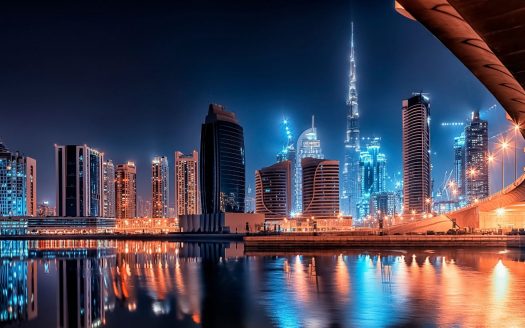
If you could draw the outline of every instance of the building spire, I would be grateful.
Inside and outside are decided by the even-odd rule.
[[[316,129],[315,128],[315,115],[312,115],[312,130]]]

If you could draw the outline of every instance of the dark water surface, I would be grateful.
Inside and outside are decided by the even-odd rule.
[[[185,243],[156,241],[0,241],[0,326],[27,327],[327,327],[403,327],[408,326],[525,327],[525,254],[517,250],[491,249],[474,249],[395,250],[371,249],[286,253],[244,253],[243,243]]]

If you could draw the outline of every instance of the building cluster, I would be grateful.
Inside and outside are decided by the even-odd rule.
[[[283,121],[285,141],[276,158],[276,163],[255,172],[255,196],[251,188],[246,192],[244,133],[234,113],[228,111],[221,105],[211,104],[201,128],[200,151],[186,155],[178,151],[174,153],[174,209],[170,207],[169,165],[167,156],[155,156],[151,162],[151,201],[137,196],[137,166],[132,162],[117,164],[104,158],[104,153],[85,145],[55,145],[56,210],[45,203],[37,205],[36,194],[36,160],[10,151],[0,142],[0,216],[27,216],[98,217],[125,219],[144,217],[160,218],[177,217],[181,220],[181,227],[187,231],[223,231],[223,227],[250,230],[250,219],[244,217],[245,227],[229,221],[233,216],[224,214],[252,212],[274,220],[351,217],[359,222],[372,218],[379,220],[401,214],[420,216],[455,208],[488,196],[488,125],[476,111],[461,135],[454,139],[454,166],[453,177],[444,188],[434,191],[431,175],[430,127],[430,100],[425,93],[417,93],[402,102],[402,178],[393,189],[387,185],[392,182],[387,170],[387,159],[381,148],[381,137],[362,137],[359,125],[356,60],[352,25],[346,123],[346,134],[344,142],[344,160],[340,169],[339,161],[325,158],[313,115],[311,125],[295,139],[288,120]]]

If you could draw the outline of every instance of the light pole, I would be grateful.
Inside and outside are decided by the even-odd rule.
[[[514,156],[515,170],[515,174],[514,181],[518,180],[517,179],[517,132],[519,131],[520,127],[519,123],[515,123],[514,128]]]
[[[501,165],[502,171],[502,190],[503,190],[505,186],[504,177],[504,161],[506,149],[508,148],[508,142],[504,140],[501,144],[502,154],[501,163],[503,164]]]

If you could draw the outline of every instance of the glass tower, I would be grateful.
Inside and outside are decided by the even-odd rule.
[[[57,184],[57,215],[70,217],[89,216],[95,217],[103,215],[103,170],[102,166],[104,154],[85,145],[55,145],[55,153]]]
[[[29,157],[22,156],[18,152],[12,153],[0,141],[0,216],[37,216],[36,185],[36,161]]]
[[[465,128],[465,173],[466,196],[468,201],[472,202],[489,196],[488,165],[488,122],[484,120],[480,119],[479,111],[473,112],[471,122]]]
[[[222,105],[210,104],[208,114],[202,127],[201,132],[200,176],[202,213],[207,214],[226,212],[244,213],[245,209],[245,155],[243,129],[239,124],[234,113],[226,111]]]
[[[370,211],[370,197],[376,193],[383,193],[386,189],[386,155],[380,152],[380,138],[376,137],[371,139],[367,139],[368,143],[365,149],[360,152],[360,160],[359,164],[360,174],[360,198],[357,206],[358,210],[358,218],[362,218],[372,213]]]
[[[298,214],[303,212],[302,204],[303,200],[302,172],[301,159],[308,158],[324,159],[321,147],[321,143],[318,137],[315,125],[315,119],[312,115],[312,127],[304,131],[299,137],[297,143],[297,147],[294,182],[294,213]]]
[[[349,80],[347,100],[346,134],[344,144],[345,149],[344,156],[344,161],[342,173],[341,204],[341,211],[346,215],[350,215],[356,218],[357,210],[357,206],[359,199],[359,172],[360,150],[360,137],[357,87],[356,64],[354,48],[353,23],[352,24],[351,38],[350,61]]]

